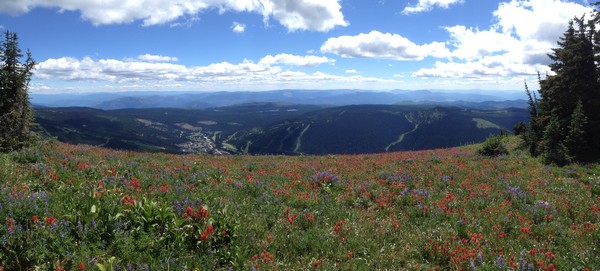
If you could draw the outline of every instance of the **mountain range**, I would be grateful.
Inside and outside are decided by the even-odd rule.
[[[390,104],[423,103],[443,105],[454,105],[478,107],[486,103],[493,102],[492,106],[507,107],[526,107],[525,94],[521,92],[505,91],[482,91],[478,90],[464,91],[396,90],[392,91],[340,90],[276,90],[268,91],[200,92],[135,92],[113,93],[78,93],[56,94],[31,94],[31,103],[37,106],[54,107],[69,107],[73,106],[86,107],[109,110],[114,109],[143,108],[174,108],[201,109],[219,107],[250,103],[266,103],[271,102],[291,104],[320,105],[335,106],[369,104]]]
[[[130,96],[123,94],[93,94],[66,96],[33,96],[31,101],[35,104],[36,122],[45,134],[65,142],[139,151],[179,153],[236,154],[354,154],[444,148],[480,142],[492,134],[508,131],[518,122],[527,120],[526,100],[492,100],[493,96],[463,93],[454,94],[419,91],[400,94],[396,93],[353,91],[301,91],[287,90],[268,92],[233,92],[136,95]],[[64,107],[51,107],[60,104]]]

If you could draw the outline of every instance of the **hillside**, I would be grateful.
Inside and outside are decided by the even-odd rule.
[[[87,108],[36,108],[36,121],[49,136],[57,137],[60,141],[77,144],[88,144],[110,148],[141,151],[157,151],[175,153],[197,153],[220,154],[228,153],[271,154],[341,154],[372,153],[402,150],[415,150],[452,147],[482,141],[491,134],[508,131],[519,121],[527,121],[526,109],[474,109],[421,104],[415,105],[364,105],[331,107],[274,103],[257,103],[207,109],[171,109],[165,108],[102,110]]]
[[[36,108],[35,113],[37,122],[47,136],[56,137],[60,141],[77,144],[87,144],[117,149],[156,152],[185,153],[202,153],[215,154],[230,153],[230,147],[221,143],[221,136],[231,134],[241,129],[248,129],[295,116],[322,108],[318,106],[287,105],[271,103],[241,105],[218,109],[165,109],[161,108],[139,109],[103,110],[88,108],[73,107],[59,108]]]
[[[527,111],[518,109],[486,110],[477,110],[462,108],[417,105],[410,106],[358,105],[331,108],[310,112],[292,120],[288,120],[260,129],[254,129],[246,134],[239,134],[228,142],[238,146],[247,143],[249,153],[276,154],[352,154],[407,150],[418,150],[453,147],[475,142],[481,142],[491,134],[497,134],[503,131],[511,131],[513,126],[519,121],[526,121]]]
[[[213,156],[136,153],[85,146],[50,142],[12,154],[0,154],[0,218],[0,270],[124,270],[170,269],[185,270],[306,270],[311,269],[334,270],[467,270],[592,270],[600,265],[600,230],[598,218],[600,210],[600,166],[596,164],[561,168],[544,165],[517,150],[506,156],[491,158],[474,155],[475,146],[427,151],[398,152],[370,155],[291,156]]]

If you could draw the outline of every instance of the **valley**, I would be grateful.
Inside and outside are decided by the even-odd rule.
[[[478,109],[462,107],[431,105],[356,105],[340,106],[304,105],[277,103],[253,103],[206,109],[157,108],[105,110],[82,107],[36,108],[36,121],[46,136],[55,137],[60,141],[76,144],[86,144],[108,148],[149,152],[214,154],[286,154],[290,155],[307,154],[317,155],[326,154],[352,154],[454,147],[466,144],[481,142],[489,135],[511,130],[518,121],[527,121],[527,110],[518,108],[498,109]]]

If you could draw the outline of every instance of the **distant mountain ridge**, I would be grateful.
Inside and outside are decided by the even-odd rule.
[[[487,109],[444,106],[429,104],[393,105],[355,105],[345,106],[299,105],[280,103],[248,103],[241,105],[204,109],[155,108],[107,110],[77,107],[59,108],[45,107],[36,109],[36,121],[47,135],[56,137],[61,141],[70,143],[95,145],[109,148],[156,152],[226,154],[351,154],[453,147],[466,144],[481,142],[489,135],[511,130],[517,122],[527,120],[528,110],[521,108]]]
[[[278,123],[249,131],[242,131],[228,141],[231,145],[246,146],[245,152],[256,154],[351,154],[376,153],[384,152],[444,148],[480,142],[484,141],[490,134],[497,134],[503,131],[511,131],[513,126],[519,121],[525,121],[528,111],[521,109],[484,110],[455,107],[445,107],[381,105],[355,105],[324,109],[306,113],[297,118],[282,121]]]
[[[478,103],[488,103],[489,108],[519,107],[524,109],[527,105],[524,94],[519,92],[483,91],[441,91],[419,90],[372,91],[362,90],[275,90],[273,91],[198,92],[161,93],[157,92],[100,93],[78,94],[31,94],[31,101],[35,106],[57,107],[81,106],[108,110],[115,109],[138,108],[174,108],[197,109],[230,106],[238,104],[275,102],[293,104],[342,106],[347,105],[372,104],[380,104],[384,105],[410,103],[428,103],[440,105],[459,105],[474,106]]]

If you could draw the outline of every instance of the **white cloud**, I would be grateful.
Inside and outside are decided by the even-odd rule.
[[[359,72],[357,70],[353,69],[348,69],[350,70],[346,70],[345,73],[352,74],[358,74]]]
[[[426,12],[432,10],[435,6],[446,9],[451,5],[465,2],[462,0],[418,0],[418,3],[414,5],[407,5],[402,12],[402,14],[408,15],[416,13]]]
[[[452,50],[449,61],[437,61],[433,67],[420,69],[411,75],[418,77],[467,78],[526,76],[533,76],[538,72],[545,73],[550,72],[548,66],[550,60],[547,54],[551,53],[553,48],[557,46],[556,42],[563,34],[566,29],[569,20],[590,11],[590,8],[576,3],[557,0],[513,0],[509,2],[500,3],[497,10],[493,14],[497,23],[493,25],[487,30],[482,30],[458,26],[446,27],[451,39],[448,44]]]
[[[151,62],[176,62],[179,60],[175,57],[171,57],[167,56],[157,55],[144,54],[137,57],[137,59],[144,61]]]
[[[311,67],[324,63],[332,63],[332,61],[324,57],[308,56],[304,57],[284,54],[273,56],[266,56],[256,63],[249,60],[236,64],[226,62],[216,63],[205,66],[187,66],[178,64],[162,62],[126,61],[111,59],[102,59],[98,60],[87,57],[81,59],[65,57],[43,61],[36,66],[32,91],[44,91],[48,92],[53,82],[60,82],[69,81],[71,86],[76,85],[101,85],[100,89],[107,90],[106,85],[121,89],[144,89],[183,88],[187,90],[208,89],[272,89],[286,87],[319,88],[328,87],[334,88],[342,86],[349,87],[364,84],[386,84],[390,85],[398,83],[397,81],[378,78],[355,76],[342,76],[329,74],[318,71],[312,73],[308,73],[283,69],[280,65],[285,65]]]
[[[346,57],[357,57],[411,61],[419,61],[431,56],[440,59],[431,67],[422,68],[412,73],[413,77],[430,78],[463,78],[471,80],[475,78],[487,78],[495,82],[498,77],[513,77],[534,76],[539,72],[543,73],[550,72],[548,66],[551,61],[547,55],[557,46],[556,42],[563,34],[571,18],[591,12],[590,7],[562,0],[510,0],[499,4],[497,9],[493,13],[495,23],[486,29],[482,29],[460,25],[444,27],[450,38],[445,42],[435,42],[419,45],[398,34],[382,33],[375,31],[354,36],[344,36],[331,38],[322,45],[321,52],[332,53]],[[461,1],[421,1],[415,6],[430,7],[436,6],[445,7]]]
[[[356,36],[345,36],[330,38],[322,45],[321,51],[327,53],[332,53],[346,57],[354,57],[375,58],[399,60],[421,60],[429,56],[441,58],[447,56],[449,53],[444,42],[435,42],[421,45],[417,45],[401,35],[388,33],[382,33],[378,31],[372,31],[367,34],[362,33]]]
[[[554,44],[566,29],[567,22],[575,16],[580,16],[592,10],[591,8],[577,3],[559,0],[537,0],[519,1],[513,0],[509,2],[501,3],[493,15],[498,19],[497,27],[504,33],[510,34],[514,33],[519,39],[524,40],[532,39],[538,41],[544,41]]]
[[[263,8],[263,17],[267,18],[271,16],[283,25],[287,27],[289,31],[306,30],[327,31],[338,26],[346,26],[349,24],[344,19],[341,9],[340,0],[261,0],[260,4]]]
[[[234,22],[231,27],[233,31],[233,32],[237,33],[241,33],[245,32],[246,25],[241,23],[235,22]]]
[[[311,56],[313,55],[305,56],[301,56],[286,54],[279,54],[274,56],[268,55],[262,58],[258,63],[264,65],[268,65],[281,64],[291,66],[314,67],[318,66],[321,64],[329,63],[334,64],[335,60],[325,57]]]
[[[485,57],[476,61],[456,62],[445,62],[437,61],[432,68],[426,68],[416,71],[411,75],[418,77],[430,77],[453,78],[469,78],[494,77],[526,76],[536,74],[538,71],[543,73],[549,71],[547,66],[539,64],[532,64],[534,65],[525,64],[517,58],[509,55],[497,55]]]
[[[469,60],[478,59],[494,54],[512,51],[520,46],[520,41],[510,35],[508,35],[491,30],[480,31],[477,29],[467,28],[464,26],[453,26],[445,28],[450,35],[450,44],[455,48],[451,55],[456,58]]]
[[[151,0],[123,1],[56,0],[21,0],[17,1],[0,1],[0,12],[16,15],[26,13],[35,8],[58,8],[62,11],[79,11],[83,19],[88,20],[95,25],[101,25],[131,23],[140,20],[144,26],[148,26],[169,23],[173,25],[181,25],[176,20],[188,18],[196,18],[198,13],[211,9],[217,9],[221,14],[228,11],[260,13],[266,24],[272,18],[284,26],[290,31],[304,30],[319,31],[328,31],[338,26],[347,26],[348,24],[344,19],[341,9],[340,0],[247,0],[243,1],[235,0]]]

